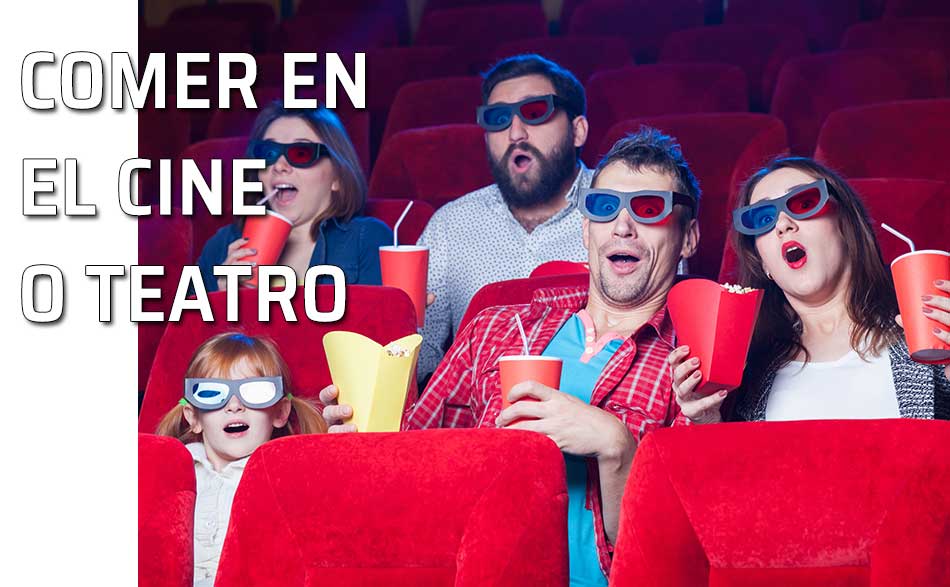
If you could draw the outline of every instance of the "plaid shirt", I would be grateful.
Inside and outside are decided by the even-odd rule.
[[[587,304],[586,288],[547,288],[536,291],[531,304],[493,307],[482,311],[459,335],[431,379],[421,399],[408,409],[403,422],[403,429],[453,427],[492,426],[501,409],[498,357],[523,353],[521,340],[514,318],[515,314],[520,315],[527,335],[531,354],[541,354],[564,323]],[[666,360],[675,345],[673,329],[664,307],[619,347],[599,377],[589,402],[614,415],[624,423],[638,441],[650,430],[687,422],[676,403],[672,389],[672,376]],[[607,541],[603,520],[597,460],[591,457],[588,461],[587,507],[592,510],[601,567],[608,576],[613,547]]]

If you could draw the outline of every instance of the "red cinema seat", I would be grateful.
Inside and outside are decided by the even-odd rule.
[[[398,23],[394,16],[384,12],[364,12],[340,10],[336,7],[311,15],[300,15],[288,20],[283,21],[272,35],[268,48],[272,53],[306,52],[360,52],[376,47],[396,46],[399,41]]]
[[[415,244],[418,240],[435,211],[434,207],[427,202],[420,200],[398,199],[369,199],[363,213],[367,216],[379,219],[392,229],[409,203],[413,204],[399,228],[398,237],[400,244]]]
[[[950,462],[945,457],[945,448],[950,442],[950,425],[946,421],[884,420],[769,422],[696,426],[660,430],[647,435],[638,448],[623,497],[619,531],[609,584],[615,587],[778,586],[906,586],[950,584],[946,553],[950,548]]]
[[[808,53],[807,40],[801,31],[795,28],[775,25],[722,25],[711,27],[701,27],[674,32],[666,39],[659,59],[659,63],[723,63],[737,66],[743,69],[747,77],[751,106],[754,111],[767,111],[772,91],[782,65],[788,58]]]
[[[745,75],[738,67],[720,64],[664,64],[623,68],[594,74],[586,85],[590,126],[584,158],[589,166],[595,165],[601,154],[597,150],[611,126],[620,121],[639,117],[704,112],[746,112],[749,105]]]
[[[469,192],[493,183],[489,165],[483,130],[475,124],[458,124],[408,130],[396,134],[385,144],[375,164],[369,185],[369,197],[374,198],[406,198],[426,201],[438,208],[443,204]]]
[[[192,238],[192,226],[191,219],[178,214],[171,216],[161,216],[156,214],[138,218],[138,265],[163,265],[166,273],[161,277],[148,277],[143,280],[143,286],[150,288],[159,288],[162,293],[162,299],[151,299],[143,301],[143,310],[148,311],[168,311],[177,288],[183,266],[191,263],[194,256]],[[165,328],[165,323],[142,322],[137,325],[138,339],[138,390],[145,390],[154,356]]]
[[[540,4],[528,5],[522,4],[475,6],[438,10],[428,10],[423,16],[415,37],[415,45],[420,46],[455,46],[458,50],[457,59],[466,64],[469,72],[475,73],[488,68],[495,48],[504,42],[538,37],[547,35],[547,23]]]
[[[138,585],[142,587],[191,587],[193,582],[193,558],[194,544],[193,531],[196,484],[193,457],[178,439],[139,433],[138,442]]]
[[[589,275],[589,263],[584,263],[558,260],[556,261],[549,261],[541,264],[534,269],[529,276],[530,279],[542,277],[579,274]]]
[[[932,50],[940,52],[950,61],[950,18],[946,19],[898,19],[859,23],[852,26],[847,30],[842,41],[842,49],[911,49]]]
[[[213,215],[205,205],[197,190],[193,190],[194,213],[191,217],[193,229],[193,252],[196,259],[206,242],[218,229],[232,221],[232,192],[233,160],[246,158],[247,137],[230,138],[210,139],[191,145],[182,152],[178,161],[173,162],[173,182],[172,189],[174,206],[180,207],[182,202],[181,167],[180,161],[188,159],[194,160],[204,179],[210,186],[212,181],[212,165],[214,160],[221,160],[222,215]]]
[[[384,15],[393,19],[397,27],[400,42],[404,44],[409,42],[409,21],[408,6],[406,0],[348,0],[344,4],[338,0],[300,0],[294,11],[295,17],[319,16],[328,12],[349,12],[352,19],[364,18],[368,15]]]
[[[919,250],[934,249],[947,250],[950,240],[947,228],[950,223],[950,190],[945,182],[928,180],[910,179],[875,178],[871,179],[854,179],[849,182],[860,196],[869,213],[882,254],[884,262],[889,265],[895,258],[909,251],[907,245],[879,226],[883,222],[910,236]]]
[[[938,55],[931,52],[899,50],[874,50],[870,51],[846,51],[794,58],[786,62],[779,75],[771,105],[771,113],[784,121],[789,133],[790,148],[793,154],[809,156],[813,153],[821,125],[829,114],[838,109],[895,100],[941,97],[945,90],[946,64],[937,65],[935,59],[940,59]]]
[[[647,0],[596,0],[582,3],[572,9],[568,26],[568,36],[618,36],[626,39],[630,53],[642,64],[655,61],[666,36],[675,31],[704,25],[704,0],[670,0],[663,2]]]
[[[209,139],[228,137],[248,137],[260,110],[275,100],[282,100],[284,96],[282,87],[259,86],[252,89],[258,109],[246,108],[242,98],[233,95],[231,108],[214,110],[209,123],[207,135]],[[368,174],[370,158],[369,138],[370,130],[370,114],[363,109],[354,108],[342,88],[338,86],[337,107],[333,110],[345,128],[363,167],[363,171]],[[320,104],[325,104],[326,87],[322,85],[311,88],[301,88],[297,93],[298,98],[316,98]]]
[[[947,249],[947,223],[950,218],[950,190],[947,183],[933,180],[896,178],[850,178],[849,183],[860,197],[868,212],[884,262],[889,265],[895,258],[909,251],[906,244],[883,229],[880,224],[884,222],[910,236],[918,249]],[[719,280],[723,282],[736,282],[738,271],[738,258],[728,239],[724,248]]]
[[[456,59],[456,49],[452,47],[426,46],[377,48],[367,51],[366,62],[366,76],[367,82],[366,105],[370,115],[370,133],[371,155],[374,159],[378,154],[389,113],[394,97],[405,83],[455,76],[463,76],[468,72],[465,64]],[[463,122],[471,122],[472,118]]]
[[[460,76],[410,82],[401,86],[392,101],[381,143],[381,149],[390,137],[396,133],[404,130],[450,124],[474,124],[476,120],[476,111],[481,102],[481,78],[474,76]]]
[[[279,439],[259,447],[248,463],[233,503],[231,520],[216,579],[216,587],[299,587],[320,585],[445,587],[563,585],[568,583],[566,482],[563,456],[554,443],[540,434],[509,430],[481,429],[296,436]]]
[[[950,150],[950,99],[895,102],[845,109],[830,114],[822,128],[816,151],[816,158],[850,177],[894,177],[917,178],[950,181],[950,168],[946,163],[946,155]]]
[[[524,304],[530,303],[536,290],[543,288],[560,287],[583,287],[588,285],[590,278],[588,273],[567,273],[556,275],[549,275],[541,277],[517,279],[491,283],[484,286],[473,296],[459,325],[460,332],[478,313],[487,308],[501,305]]]
[[[597,36],[575,36],[573,37],[545,37],[507,42],[497,47],[494,54],[494,62],[515,55],[529,53],[538,54],[557,63],[572,72],[581,83],[585,83],[592,74],[599,71],[619,68],[634,64],[623,37]]]
[[[276,18],[274,8],[269,4],[254,2],[229,2],[212,5],[195,5],[178,7],[169,16],[167,22],[174,23],[193,23],[203,25],[209,31],[215,31],[219,24],[235,22],[245,25],[251,32],[251,42],[255,51],[263,50],[266,45],[268,37],[275,24]]]
[[[237,323],[226,322],[226,292],[213,292],[209,297],[215,320],[205,323],[197,311],[184,312],[181,322],[170,322],[158,347],[143,401],[139,419],[139,431],[153,432],[161,418],[182,396],[184,376],[189,361],[195,350],[211,336],[223,332],[238,330],[250,335],[268,336],[275,342],[291,370],[293,394],[316,400],[320,390],[331,382],[322,343],[323,336],[329,331],[342,330],[358,332],[383,345],[416,332],[415,312],[409,297],[400,290],[390,287],[347,285],[346,290],[346,309],[343,319],[334,323],[320,323],[309,320],[305,313],[304,289],[300,287],[291,302],[297,322],[287,321],[278,306],[271,307],[269,323],[258,320],[258,290],[242,287],[239,292],[239,313]],[[318,286],[317,299],[318,309],[328,312],[333,302],[333,286]]]
[[[884,19],[899,18],[950,18],[950,4],[942,0],[886,0],[884,15]]]
[[[722,252],[731,223],[731,203],[741,184],[755,171],[776,156],[788,153],[787,131],[779,119],[763,114],[741,113],[711,113],[643,118],[620,122],[612,127],[601,146],[601,151],[606,152],[615,141],[645,125],[656,128],[678,140],[688,164],[699,181],[702,192],[699,219],[701,237],[698,251],[688,262],[691,273],[715,278],[720,269]]]
[[[789,26],[802,30],[808,38],[811,49],[817,51],[831,50],[838,47],[842,35],[848,26],[861,20],[862,0],[796,0],[792,2],[785,0],[729,0],[724,17],[724,24],[759,25],[763,24]]]

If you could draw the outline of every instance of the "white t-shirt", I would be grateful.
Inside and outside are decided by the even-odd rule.
[[[194,457],[197,487],[194,521],[194,587],[211,587],[214,581],[220,556],[228,526],[232,502],[238,485],[249,457],[229,463],[220,473],[215,471],[207,456],[203,443],[196,442],[185,445]]]
[[[892,373],[889,354],[886,349],[879,357],[869,357],[865,362],[855,351],[851,351],[836,361],[805,364],[793,361],[778,371],[773,383],[766,410],[766,420],[868,419],[889,418],[899,418],[900,414]]]

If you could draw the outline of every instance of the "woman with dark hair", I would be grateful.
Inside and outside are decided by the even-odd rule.
[[[739,283],[765,291],[741,386],[732,405],[720,411],[726,391],[702,397],[693,392],[700,379],[697,358],[687,359],[690,350],[683,345],[670,354],[676,395],[684,413],[695,423],[719,422],[723,415],[740,420],[784,420],[897,417],[950,419],[950,366],[918,364],[910,359],[899,321],[897,301],[889,269],[884,264],[866,209],[848,183],[833,171],[809,158],[779,158],[753,175],[739,193],[732,240],[739,257]],[[940,282],[936,286],[949,294],[921,300],[921,311],[934,320],[935,336],[950,343],[950,283]]]
[[[365,204],[367,187],[357,156],[346,132],[336,115],[322,106],[316,109],[287,109],[278,101],[264,108],[258,116],[251,133],[247,153],[248,158],[265,160],[267,167],[254,178],[262,182],[265,195],[278,191],[267,203],[268,207],[291,221],[293,227],[277,264],[290,266],[300,278],[313,265],[335,265],[343,270],[347,283],[379,285],[381,281],[378,247],[392,243],[392,231],[378,219],[359,216]],[[207,292],[225,288],[225,280],[212,275],[213,266],[249,264],[243,258],[255,253],[242,237],[244,219],[239,217],[236,222],[219,230],[205,245],[198,261]],[[254,195],[246,203],[253,204]]]

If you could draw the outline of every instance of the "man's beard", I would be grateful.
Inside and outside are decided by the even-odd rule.
[[[538,149],[526,142],[522,142],[510,145],[500,160],[496,160],[489,151],[489,158],[492,174],[504,200],[511,208],[520,209],[527,208],[546,203],[562,195],[561,191],[564,185],[574,174],[576,162],[576,152],[573,143],[573,133],[568,131],[563,142],[552,151],[549,157],[545,157]],[[528,179],[526,174],[516,179],[510,175],[508,163],[514,149],[520,149],[531,154],[538,171],[538,179]]]

